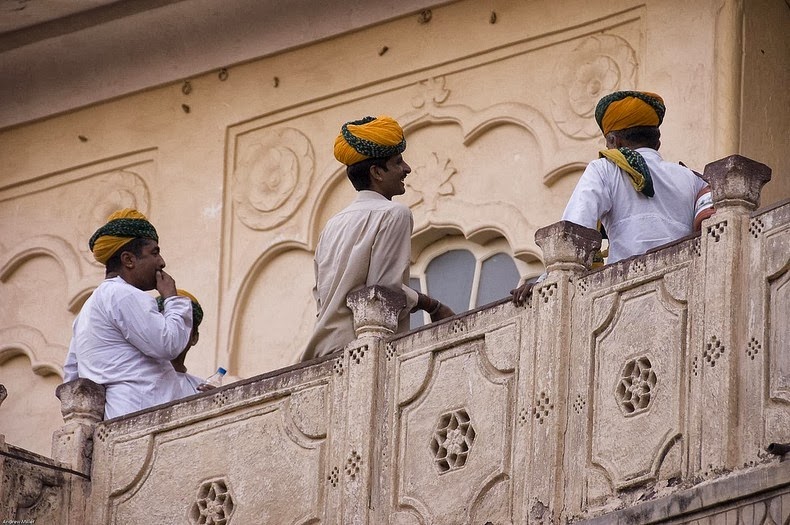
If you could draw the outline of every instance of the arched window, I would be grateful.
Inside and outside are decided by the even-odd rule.
[[[416,290],[424,292],[446,304],[457,313],[473,309],[509,296],[509,291],[516,287],[522,275],[540,274],[538,261],[536,267],[513,257],[512,251],[504,238],[498,238],[483,245],[472,242],[460,236],[444,237],[422,250],[411,268],[410,286]],[[410,328],[416,328],[431,321],[425,312],[420,311],[411,315]]]

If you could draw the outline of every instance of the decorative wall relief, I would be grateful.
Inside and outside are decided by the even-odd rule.
[[[418,83],[417,92],[411,99],[411,103],[414,108],[422,108],[428,103],[435,105],[439,105],[446,101],[450,94],[449,90],[445,88],[445,84],[446,80],[444,76],[427,79]]]
[[[633,89],[637,82],[637,60],[635,51],[627,41],[617,36],[598,34],[584,39],[562,60],[555,66],[551,110],[556,124],[563,133],[572,138],[585,139],[598,136],[600,131],[594,118],[595,106],[601,97],[613,91]]]
[[[189,517],[191,525],[230,525],[235,505],[228,480],[223,477],[203,482],[197,492],[197,499],[192,505],[189,512]]]
[[[466,409],[460,409],[440,415],[435,431],[430,441],[430,449],[434,456],[434,464],[440,474],[459,469],[464,467],[475,439],[475,431],[468,413]]]
[[[422,204],[429,213],[436,210],[438,200],[440,196],[454,195],[454,188],[450,180],[457,172],[450,158],[440,158],[434,151],[426,165],[418,166],[415,171],[418,175],[412,178],[407,178],[405,182],[407,187],[411,188],[418,196],[417,200],[411,204],[414,206]]]
[[[624,416],[631,416],[647,411],[653,398],[653,392],[656,388],[657,378],[648,357],[644,356],[626,361],[615,389],[615,396]]]
[[[285,128],[280,130],[258,129],[236,138],[236,155],[233,173],[233,198],[236,216],[248,227],[257,230],[268,230],[286,221],[294,212],[304,199],[313,175],[315,160],[312,146],[308,138],[298,130],[291,128]]]

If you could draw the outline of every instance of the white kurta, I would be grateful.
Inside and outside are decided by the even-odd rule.
[[[632,256],[644,253],[653,248],[693,233],[693,222],[697,194],[707,183],[684,166],[664,161],[658,152],[649,148],[636,149],[645,159],[653,180],[655,195],[649,198],[635,190],[625,172],[605,158],[597,159],[589,164],[576,186],[561,219],[590,228],[596,228],[599,218],[606,231],[609,239],[609,255],[606,263],[613,263]]]
[[[105,420],[180,398],[182,390],[181,383],[170,361],[179,355],[189,341],[193,320],[190,300],[186,297],[176,296],[165,299],[164,312],[160,313],[153,297],[129,284],[119,276],[102,282],[84,304],[73,325],[73,335],[65,365],[65,381],[81,378],[86,378],[106,387]]]
[[[406,293],[408,305],[401,312],[398,331],[408,330],[410,309],[417,304],[417,293],[408,287],[413,219],[409,208],[402,204],[390,201],[378,193],[364,190],[359,192],[355,201],[328,221],[319,239],[314,261],[316,282],[313,292],[317,307],[317,319],[314,332],[301,359],[311,359],[341,349],[355,338],[352,313],[346,302],[347,295],[352,291],[374,285],[383,286]]]
[[[193,375],[188,373],[184,373],[176,372],[179,382],[180,393],[177,398],[185,397],[199,393],[196,387],[205,382],[205,379]]]

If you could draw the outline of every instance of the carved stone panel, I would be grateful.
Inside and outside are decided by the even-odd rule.
[[[112,463],[111,522],[132,523],[145,516],[147,521],[161,523],[225,524],[244,523],[303,523],[321,519],[324,498],[326,445],[326,387],[319,386],[297,391],[293,394],[262,405],[227,411],[209,420],[194,420],[187,424],[173,424],[137,438],[116,434],[107,437]],[[237,395],[229,391],[228,403]]]
[[[787,340],[787,321],[790,317],[790,255],[790,228],[785,228],[766,239],[766,250],[771,254],[770,258],[777,261],[774,275],[769,275],[768,291],[769,295],[768,304],[769,309],[767,323],[769,329],[770,381],[770,394],[773,399],[790,402],[790,344]],[[753,351],[757,347],[753,344]]]
[[[594,303],[594,310],[604,308],[605,312],[595,311],[593,317],[605,319],[595,330],[592,343],[594,360],[593,435],[590,461],[602,470],[612,488],[621,488],[655,478],[669,450],[682,434],[681,384],[683,363],[686,350],[686,305],[669,296],[659,281],[617,294],[613,303],[607,296]]]
[[[513,400],[513,376],[495,369],[485,356],[483,340],[475,340],[435,354],[424,354],[413,359],[415,366],[405,366],[408,382],[413,385],[402,399],[396,424],[396,458],[394,462],[396,523],[430,523],[443,524],[468,523],[483,507],[488,520],[507,519],[511,505],[510,484],[510,437],[509,414]]]

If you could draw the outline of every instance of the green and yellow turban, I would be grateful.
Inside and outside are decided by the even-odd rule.
[[[360,120],[348,122],[343,125],[334,145],[334,155],[337,160],[348,166],[370,158],[386,158],[403,152],[407,146],[401,126],[393,118],[386,116],[372,117],[368,116]]]
[[[662,123],[666,110],[663,99],[656,93],[635,91],[618,91],[604,97],[598,102],[595,111],[595,119],[604,135],[610,132],[640,126],[649,126],[658,127]]]
[[[158,242],[158,236],[154,227],[143,214],[133,209],[127,208],[115,212],[107,218],[107,223],[96,231],[89,240],[89,248],[98,262],[105,264],[118,250],[131,241],[137,238],[147,238]]]
[[[204,317],[204,313],[197,299],[193,295],[186,291],[181,289],[177,289],[177,295],[186,297],[190,299],[192,304],[193,320],[193,328],[198,327]],[[164,299],[161,295],[156,298],[157,305],[160,312],[164,312]]]

